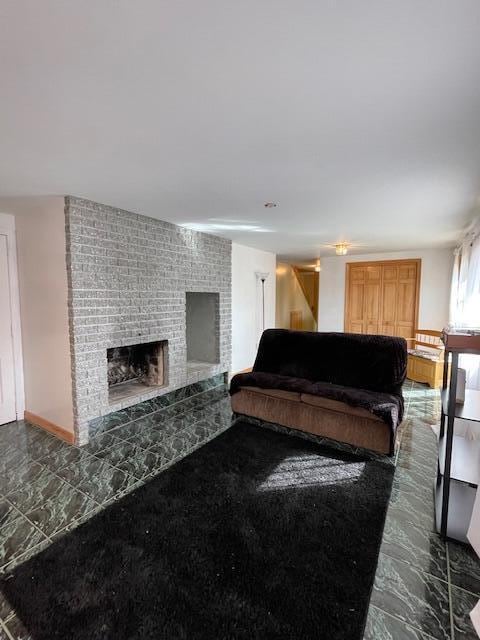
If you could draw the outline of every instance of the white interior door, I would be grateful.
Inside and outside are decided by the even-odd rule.
[[[12,331],[12,315],[9,276],[8,254],[7,239],[6,235],[0,234],[0,425],[16,419],[15,379],[14,360],[14,353]]]

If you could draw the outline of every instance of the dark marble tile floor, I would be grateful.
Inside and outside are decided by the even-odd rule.
[[[404,391],[407,402],[407,427],[404,432],[398,457],[391,500],[387,516],[377,571],[365,633],[364,640],[475,640],[477,636],[470,621],[469,613],[480,596],[480,562],[471,549],[463,544],[451,542],[445,543],[434,530],[433,490],[436,466],[437,444],[431,425],[438,424],[440,411],[439,393],[425,386],[407,382]]]
[[[230,403],[223,384],[207,390],[199,384],[196,395],[178,393],[173,404],[146,404],[103,418],[89,444],[81,448],[68,445],[39,429],[23,422],[0,426],[0,571],[5,571],[26,560],[115,500],[126,494],[229,427],[231,423]],[[403,435],[364,640],[468,640],[476,638],[467,614],[480,596],[480,564],[471,550],[460,544],[443,542],[433,529],[433,480],[435,472],[436,441],[430,426],[439,419],[438,393],[423,386],[407,382],[405,389],[408,423]],[[0,640],[32,640],[6,600],[0,594]]]
[[[0,426],[0,571],[7,571],[42,550],[54,540],[94,515],[112,501],[120,498],[229,427],[231,423],[231,412],[226,387],[222,385],[206,390],[198,384],[199,393],[184,400],[179,392],[179,401],[144,415],[144,410],[136,412],[134,408],[129,411],[128,422],[124,415],[109,417],[108,430],[98,430],[98,434],[84,447],[71,446],[24,421]],[[29,640],[29,636],[5,599],[0,594],[0,639]]]

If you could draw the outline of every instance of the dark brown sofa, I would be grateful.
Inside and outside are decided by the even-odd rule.
[[[263,333],[252,373],[238,374],[232,378],[230,389],[232,409],[235,414],[289,427],[390,456],[394,453],[397,430],[403,418],[404,407],[402,388],[406,373],[407,357],[406,340],[387,336],[334,333],[303,332],[270,328]]]

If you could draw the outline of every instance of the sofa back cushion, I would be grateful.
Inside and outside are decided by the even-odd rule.
[[[407,362],[407,342],[402,338],[386,336],[339,333],[330,333],[295,331],[283,329],[267,329],[262,335],[253,371],[277,374],[305,379],[317,382],[324,382],[376,391],[401,394],[401,386],[405,379]]]

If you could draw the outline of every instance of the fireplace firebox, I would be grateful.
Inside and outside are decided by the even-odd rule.
[[[125,398],[145,393],[146,389],[150,387],[161,387],[167,385],[167,366],[168,340],[115,347],[107,349],[109,403],[115,403]]]

